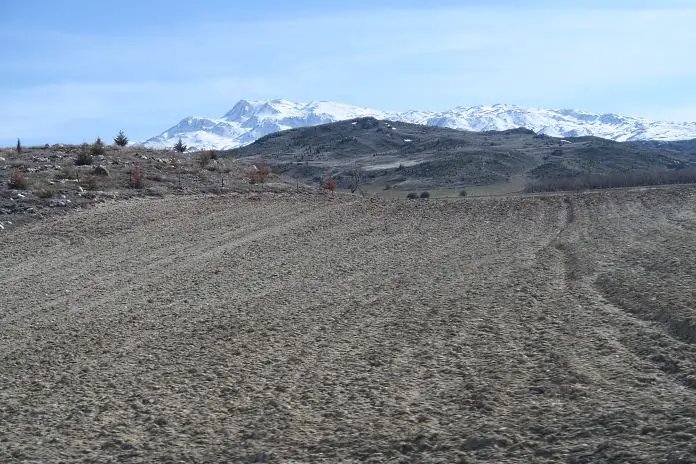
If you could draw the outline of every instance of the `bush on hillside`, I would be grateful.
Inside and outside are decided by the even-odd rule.
[[[27,188],[27,183],[25,178],[23,174],[19,171],[14,171],[12,174],[8,183],[8,187],[11,189],[23,190]]]
[[[94,144],[90,147],[90,152],[89,150],[90,155],[95,156],[101,156],[105,154],[105,148],[104,144],[98,136]]]
[[[76,159],[75,164],[79,166],[91,165],[93,162],[93,156],[90,148],[87,144],[83,144],[80,148]]]

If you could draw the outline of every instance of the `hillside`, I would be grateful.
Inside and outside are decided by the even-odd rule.
[[[540,136],[529,130],[517,129],[499,132],[472,132],[367,118],[352,120],[284,131],[268,135],[247,146],[228,152],[234,156],[255,161],[267,160],[278,172],[307,183],[319,183],[328,171],[345,187],[349,181],[350,171],[357,165],[365,170],[365,183],[404,189],[441,187],[454,188],[487,185],[497,185],[510,191],[521,190],[526,182],[591,175],[609,175],[629,172],[638,173],[682,170],[696,168],[696,156],[692,153],[649,144],[621,143],[594,137],[584,137],[564,139]]]
[[[54,146],[26,147],[18,154],[15,149],[0,149],[0,233],[25,222],[57,214],[64,214],[76,207],[88,207],[104,203],[133,198],[160,197],[167,195],[186,195],[198,193],[216,194],[259,190],[258,186],[250,185],[244,173],[249,166],[240,160],[214,159],[215,155],[204,153],[178,155],[172,151],[146,149],[142,147],[125,147],[105,146],[103,154],[89,156],[89,147],[59,144]],[[288,191],[317,191],[304,185],[290,184],[274,174],[268,178],[264,189],[277,192]],[[12,178],[19,176],[20,182],[13,186]],[[82,155],[90,164],[82,164],[79,160]]]
[[[259,195],[181,196],[107,203],[0,233],[0,461],[7,462],[317,462],[521,463],[692,462],[696,451],[696,286],[696,189],[683,187],[446,201],[377,201],[345,196]]]
[[[239,100],[230,111],[220,117],[187,117],[158,135],[143,142],[144,146],[157,149],[170,148],[181,138],[186,145],[196,150],[213,149],[230,149],[251,143],[263,136],[288,129],[306,127],[363,117],[372,117],[406,123],[471,131],[502,131],[524,127],[537,133],[557,137],[594,136],[619,141],[660,140],[664,141],[696,138],[696,122],[682,123],[658,121],[609,113],[605,114],[596,114],[570,109],[554,109],[532,108],[501,104],[464,107],[460,106],[444,111],[431,111],[413,110],[402,112],[391,112],[327,101],[295,102],[281,99],[255,101]]]

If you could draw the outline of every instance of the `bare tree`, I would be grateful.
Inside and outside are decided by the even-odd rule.
[[[363,167],[355,163],[349,172],[349,186],[351,193],[355,193],[359,188],[362,183],[363,179],[364,173]]]
[[[178,184],[178,188],[181,188],[181,168],[182,168],[181,164],[182,164],[177,152],[173,152],[169,160],[169,165],[173,167],[176,170],[177,174]]]
[[[225,176],[231,172],[231,168],[229,164],[229,159],[217,158],[217,164],[216,168],[220,176],[221,188],[224,188],[224,182]]]

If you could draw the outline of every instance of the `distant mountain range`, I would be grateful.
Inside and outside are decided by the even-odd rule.
[[[373,117],[377,119],[470,131],[500,131],[523,127],[540,134],[558,137],[594,136],[621,142],[628,141],[654,140],[665,141],[696,139],[696,122],[681,123],[657,121],[614,114],[594,114],[576,110],[529,108],[512,105],[499,104],[488,106],[457,107],[443,112],[421,111],[389,112],[332,102],[320,101],[301,103],[284,100],[254,101],[241,100],[221,118],[187,117],[162,133],[143,142],[142,145],[153,148],[172,147],[180,137],[190,149],[229,149],[247,145],[266,135],[288,129],[312,126],[362,117]]]

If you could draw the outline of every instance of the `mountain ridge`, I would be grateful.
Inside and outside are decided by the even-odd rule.
[[[594,136],[616,141],[668,141],[696,139],[696,122],[677,122],[655,121],[644,118],[608,113],[590,113],[575,109],[550,109],[526,107],[508,104],[458,106],[446,111],[434,111],[412,110],[401,112],[391,112],[327,101],[296,102],[284,99],[266,100],[249,100],[241,99],[221,117],[215,118],[188,116],[158,135],[140,143],[148,148],[165,148],[173,146],[179,138],[192,149],[232,149],[252,143],[265,135],[284,130],[312,126],[363,117],[373,117],[377,119],[478,132],[487,131],[501,131],[523,127],[536,133],[557,137],[571,137]]]

